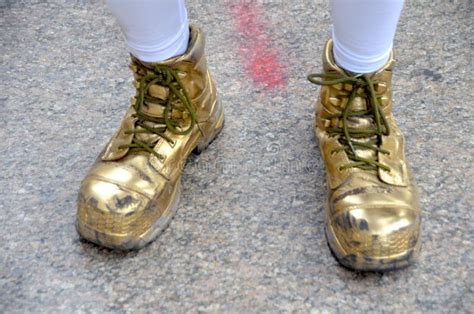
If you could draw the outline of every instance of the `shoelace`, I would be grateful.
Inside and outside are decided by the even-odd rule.
[[[364,158],[357,155],[356,148],[368,149],[385,154],[390,152],[380,147],[381,140],[381,136],[390,134],[389,125],[378,101],[374,87],[374,83],[368,74],[352,76],[342,74],[330,73],[317,73],[308,75],[308,80],[312,83],[319,85],[352,84],[352,89],[348,98],[347,104],[340,114],[334,114],[329,118],[337,118],[342,120],[342,128],[338,127],[326,129],[328,133],[339,137],[338,139],[342,146],[330,152],[335,153],[342,150],[345,151],[351,163],[341,166],[340,170],[356,167],[366,170],[376,170],[380,168],[387,171],[391,171],[389,167],[373,159]],[[372,118],[375,123],[375,128],[370,127],[364,128],[352,128],[348,126],[348,121],[351,117],[368,118]],[[367,98],[368,109],[361,111],[352,111],[351,108],[354,98],[358,96]],[[376,136],[376,139],[371,139],[363,143],[356,140],[370,138]],[[362,88],[363,93],[357,92]]]
[[[130,153],[146,151],[163,160],[165,157],[153,150],[160,137],[172,144],[173,140],[166,136],[165,132],[167,129],[174,134],[183,135],[190,133],[197,122],[196,112],[186,91],[175,70],[166,65],[157,65],[153,68],[153,72],[145,75],[139,79],[139,86],[137,89],[136,100],[133,106],[136,112],[131,116],[137,119],[134,130],[126,130],[125,134],[135,134],[130,144],[118,146],[122,149],[128,148]],[[154,117],[149,115],[142,111],[145,100],[149,104],[156,104],[164,107],[163,117]],[[158,85],[170,89],[166,101],[148,94],[148,91],[151,85]],[[191,121],[189,127],[183,130],[178,130],[180,119],[172,116],[174,110],[189,114]],[[159,138],[150,142],[144,142],[136,138],[137,133],[143,133],[156,134]],[[149,127],[150,122],[154,124],[163,125],[159,127]],[[136,64],[146,73],[148,70],[144,66]]]

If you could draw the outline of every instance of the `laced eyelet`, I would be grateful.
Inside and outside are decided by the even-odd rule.
[[[123,145],[124,148],[133,148],[133,151],[141,151],[153,154],[163,162],[167,157],[160,158],[161,155],[154,151],[155,141],[150,142],[145,140],[141,140],[137,133],[155,134],[161,138],[160,140],[166,140],[171,147],[175,147],[176,141],[169,138],[165,132],[168,132],[180,135],[186,135],[193,131],[193,126],[197,120],[197,115],[196,110],[179,77],[179,70],[174,69],[167,65],[159,64],[152,69],[147,68],[138,62],[134,65],[144,73],[137,80],[137,95],[134,97],[135,101],[132,106],[135,111],[131,116],[134,123],[142,128],[138,132],[133,129],[129,132],[134,135],[130,144]],[[167,101],[163,101],[154,97],[149,94],[149,88],[154,85],[158,85],[168,89]],[[179,126],[179,122],[183,119],[182,115],[177,117],[172,114],[177,108],[189,115],[192,122],[190,128],[184,129]],[[141,109],[150,105],[150,103],[159,106],[163,106],[163,117],[156,117],[149,114]],[[125,137],[130,134],[124,133]]]
[[[344,152],[351,163],[338,168],[339,172],[353,168],[358,168],[366,170],[379,169],[387,169],[387,166],[374,159],[358,156],[357,149],[361,148],[367,150],[372,150],[376,152],[384,152],[378,143],[362,143],[356,139],[363,138],[369,138],[373,136],[381,136],[390,134],[390,129],[389,124],[379,103],[379,97],[375,89],[382,83],[367,74],[337,74],[329,72],[330,73],[311,74],[307,77],[311,82],[318,85],[328,86],[333,89],[338,90],[336,94],[341,95],[341,104],[342,111],[335,114],[335,117],[341,121],[338,124],[330,127],[326,126],[327,122],[325,121],[326,130],[329,135],[335,137],[344,147],[340,151]],[[352,127],[349,123],[354,116],[360,119],[366,118],[373,122],[374,126],[366,127]],[[353,106],[357,99],[357,97],[364,98],[370,106],[363,110],[359,108],[361,106]],[[346,91],[342,92],[342,86],[345,86]],[[330,156],[334,156],[334,152],[330,152]],[[343,99],[348,99],[345,105]],[[354,86],[351,88],[347,87],[350,85]]]

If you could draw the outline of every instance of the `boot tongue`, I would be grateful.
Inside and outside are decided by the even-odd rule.
[[[373,117],[370,115],[362,115],[360,116],[352,116],[347,119],[347,127],[352,129],[356,131],[361,131],[374,129],[375,125]],[[367,105],[367,100],[364,98],[358,96],[353,99],[350,110],[353,112],[361,112],[366,111],[370,108]],[[375,159],[377,155],[375,150],[371,149],[367,149],[359,146],[357,146],[355,150],[357,155],[360,157],[368,159]],[[368,136],[366,137],[351,137],[351,141],[366,144],[370,144],[377,140],[377,136]]]
[[[166,101],[169,95],[169,89],[165,87],[158,84],[153,84],[145,92],[146,96],[152,97],[157,100],[162,104],[157,104],[150,101],[145,100],[141,108],[142,112],[150,116],[160,118],[158,117],[163,117],[163,112],[165,107]],[[145,76],[153,73],[153,65],[150,63],[142,62],[132,56],[132,62],[129,68],[132,70],[135,79],[133,83],[134,87],[138,90],[140,87],[140,80]]]
[[[145,122],[145,125],[150,128],[161,128],[166,129],[166,125],[164,121],[164,115],[166,106],[167,106],[170,95],[170,90],[168,87],[157,84],[151,84],[145,92],[145,98],[141,107],[140,112],[154,118],[158,118],[162,122]],[[185,111],[181,111],[179,104],[174,104],[167,116],[180,121],[179,129],[188,127],[191,122],[191,116]],[[144,76],[152,72],[152,70],[147,66],[146,70],[137,67],[132,65],[132,69],[135,74],[134,86],[138,89],[140,88],[140,79]],[[155,143],[160,137],[156,134],[148,132],[138,132],[135,136],[140,141],[148,143]],[[138,131],[142,130],[145,131],[143,127],[137,126]],[[135,101],[135,96],[133,101]]]
[[[159,118],[164,116],[164,112],[166,101],[169,95],[169,88],[154,84],[149,87],[148,91],[148,95],[163,102],[163,105],[150,102],[146,100],[144,101],[144,105],[142,108],[142,112],[148,115]]]

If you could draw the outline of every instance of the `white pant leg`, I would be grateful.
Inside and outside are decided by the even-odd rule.
[[[146,62],[158,62],[183,53],[187,50],[189,35],[189,25],[184,0],[107,0],[110,9],[117,19],[125,36],[130,52],[139,59]]]
[[[388,60],[392,47],[397,25],[404,2],[404,0],[330,0],[331,15],[333,26],[333,31],[332,35],[334,44],[333,51],[336,63],[346,70],[356,73],[368,73],[373,72],[381,68]]]

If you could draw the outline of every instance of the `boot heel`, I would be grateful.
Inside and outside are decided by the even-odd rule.
[[[194,153],[199,154],[207,148],[219,134],[221,131],[223,127],[225,118],[224,117],[224,112],[222,104],[218,101],[215,116],[216,114],[217,118],[213,126],[209,129],[209,133],[201,139],[200,140],[194,150]]]

